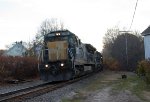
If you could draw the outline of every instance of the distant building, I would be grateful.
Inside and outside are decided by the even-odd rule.
[[[22,45],[22,41],[20,42],[16,42],[14,46],[7,50],[4,54],[6,56],[21,56],[21,57],[26,55],[26,53],[27,49]]]
[[[144,40],[145,54],[145,59],[150,59],[150,26],[142,32],[142,35],[144,36]]]

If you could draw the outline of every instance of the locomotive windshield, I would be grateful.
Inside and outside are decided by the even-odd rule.
[[[49,42],[58,41],[65,41],[63,40],[67,41],[68,40],[68,36],[55,36],[51,37],[45,38],[45,41],[51,41]]]
[[[47,35],[46,35],[44,39],[45,43],[49,42],[60,41],[67,41],[69,44],[69,46],[77,46],[77,39],[75,35],[73,34],[71,34],[67,32],[60,32],[62,33],[54,32],[56,33],[51,33]]]
[[[46,35],[44,40],[47,41],[52,41],[50,42],[55,41],[61,41],[66,40],[67,41],[70,34],[69,32],[61,31],[59,32],[52,32]]]

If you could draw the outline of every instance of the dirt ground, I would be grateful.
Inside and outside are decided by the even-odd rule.
[[[113,88],[112,84],[109,85],[104,88],[92,93],[89,98],[88,98],[84,101],[89,102],[142,102],[139,98],[134,95],[128,90],[121,91],[117,92],[115,92],[112,90]],[[108,82],[112,82],[115,81],[119,79],[121,79],[121,75],[125,74],[126,76],[127,74],[127,77],[135,74],[128,72],[105,72],[105,74],[103,74],[104,80],[103,78],[102,82],[106,82],[107,85]]]
[[[128,91],[122,91],[118,93],[114,94],[113,93],[111,90],[111,87],[107,87],[102,90],[96,93],[92,93],[94,94],[92,95],[87,99],[86,98],[85,102],[142,102],[140,99],[133,95],[132,94],[131,92],[127,90]]]
[[[145,97],[147,100],[144,99],[144,100],[139,97],[132,92],[131,90],[127,89],[120,90],[115,86],[119,81],[124,80],[128,80],[126,79],[122,79],[122,75],[124,74],[127,75],[127,78],[136,76],[136,74],[131,72],[123,72],[107,71],[103,71],[105,72],[101,72],[101,74],[96,76],[94,80],[98,80],[97,81],[93,81],[91,85],[90,85],[86,87],[90,87],[90,91],[89,88],[87,88],[82,89],[77,93],[76,93],[72,96],[65,100],[64,102],[82,102],[150,102],[150,100],[148,99],[150,96],[149,97],[149,92],[145,92],[143,93]],[[100,78],[99,79],[99,80],[96,79]],[[100,85],[95,85],[98,84]]]

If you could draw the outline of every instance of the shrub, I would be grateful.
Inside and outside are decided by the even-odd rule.
[[[14,64],[15,68],[15,70],[14,77],[18,79],[33,77],[37,76],[38,72],[38,67],[37,69],[38,63],[38,62],[35,58],[27,57],[22,58],[18,57],[17,59],[16,57],[16,60]]]
[[[0,81],[3,81],[4,78],[9,77],[11,73],[6,67],[8,60],[9,59],[3,56],[0,56]]]
[[[146,83],[149,84],[150,84],[150,60],[142,60],[144,61],[140,61],[138,64],[137,74],[141,77],[142,76],[146,77],[145,78]]]
[[[21,79],[35,77],[38,75],[38,70],[37,65],[38,67],[38,63],[37,59],[30,57],[12,57],[0,56],[0,78],[4,79],[10,77],[12,77],[17,79]]]
[[[114,59],[110,58],[108,59],[104,59],[104,60],[103,64],[105,69],[114,70],[120,70],[120,65],[118,61]]]

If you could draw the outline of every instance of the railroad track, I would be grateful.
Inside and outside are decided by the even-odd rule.
[[[1,93],[0,96],[0,102],[4,102],[9,101],[9,102],[13,100],[18,98],[19,97],[23,97],[23,95],[25,95],[31,92],[32,91],[38,90],[39,89],[40,90],[43,86],[43,88],[51,85],[48,84],[50,83],[44,83],[39,85],[28,87],[29,88],[24,88],[9,92],[5,93]]]
[[[62,87],[73,83],[83,79],[90,76],[91,75],[87,75],[79,78],[76,78],[76,79],[64,82],[57,83],[53,84],[49,83],[46,83],[39,85],[27,88],[14,91],[6,93],[4,93],[0,94],[0,102],[12,102],[21,101],[35,97],[36,97],[49,92],[57,89]]]

